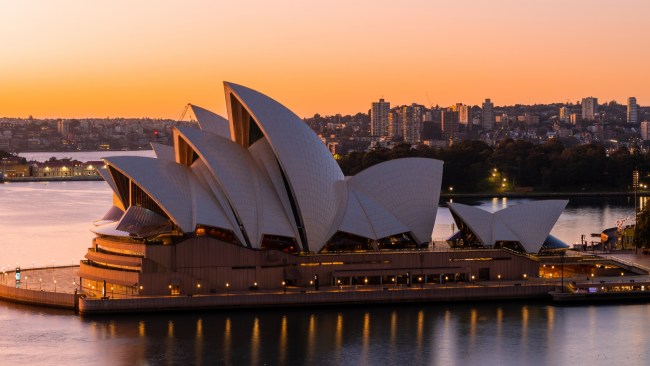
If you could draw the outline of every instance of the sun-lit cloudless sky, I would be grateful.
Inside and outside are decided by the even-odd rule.
[[[383,97],[394,105],[415,102],[427,105],[478,104],[488,97],[497,105],[525,104],[575,101],[587,96],[624,103],[629,96],[636,96],[640,105],[650,105],[650,57],[648,21],[650,1],[644,0],[452,0],[423,0],[393,1],[380,0],[166,1],[0,0],[0,117],[135,117],[178,118],[187,102],[226,114],[222,81],[230,81],[254,88],[280,101],[301,117],[322,114],[367,112],[371,102]]]

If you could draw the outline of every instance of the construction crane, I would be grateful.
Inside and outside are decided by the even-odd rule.
[[[183,110],[180,116],[179,121],[182,121],[184,118],[188,110],[191,105],[189,102],[183,109]]]
[[[430,107],[434,107],[433,106],[429,97],[428,92],[429,91],[425,91],[425,94],[428,101]]]

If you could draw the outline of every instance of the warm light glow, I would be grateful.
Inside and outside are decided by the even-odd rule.
[[[461,101],[476,106],[489,96],[497,105],[529,104],[574,101],[591,94],[604,101],[624,102],[628,96],[636,96],[642,105],[650,102],[650,74],[646,73],[649,49],[638,45],[646,31],[650,3],[638,0],[624,6],[621,2],[503,0],[499,1],[419,1],[403,6],[334,0],[297,3],[289,0],[244,2],[202,2],[189,6],[183,2],[138,2],[84,3],[62,0],[35,5],[31,2],[13,1],[3,4],[0,25],[0,34],[9,35],[0,59],[2,116],[71,117],[141,116],[178,118],[182,107],[189,101],[221,113],[225,112],[225,99],[218,89],[222,80],[236,81],[277,97],[301,117],[319,113],[323,115],[365,113],[371,101],[383,96],[394,105],[413,103],[448,105]],[[385,57],[393,44],[410,51],[410,57]],[[595,57],[594,42],[567,41],[586,37],[599,41]],[[516,49],[516,57],[503,57],[503,50]],[[558,80],[572,80],[558,89]],[[202,57],[187,57],[199,51]],[[458,16],[435,16],[462,14],[460,24]]]

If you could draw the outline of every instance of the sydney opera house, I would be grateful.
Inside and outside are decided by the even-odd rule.
[[[350,177],[344,176],[337,163],[316,134],[294,113],[266,95],[234,83],[224,83],[228,119],[196,106],[191,107],[198,123],[196,127],[178,126],[173,131],[173,146],[154,145],[156,158],[136,157],[108,157],[101,173],[113,192],[113,205],[102,219],[94,223],[93,230],[96,236],[79,269],[83,291],[95,296],[208,294],[226,291],[318,286],[391,285],[520,278],[538,273],[540,264],[529,253],[539,253],[566,202],[554,202],[531,209],[534,214],[544,213],[542,219],[524,220],[520,210],[493,215],[460,205],[450,206],[463,236],[447,249],[433,248],[431,237],[439,202],[443,162],[422,158],[399,159],[378,164]]]

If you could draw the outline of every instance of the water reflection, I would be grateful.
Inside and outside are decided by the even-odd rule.
[[[74,360],[91,359],[99,365],[150,364],[217,364],[240,365],[283,364],[340,365],[415,364],[505,364],[558,364],[581,363],[604,364],[613,360],[635,364],[647,364],[650,359],[647,330],[650,325],[650,307],[645,305],[574,307],[556,307],[542,303],[479,304],[384,306],[364,308],[264,311],[257,310],[183,314],[134,315],[112,318],[81,318],[73,314],[3,304],[3,310],[0,314],[0,358],[3,364],[62,364]]]

